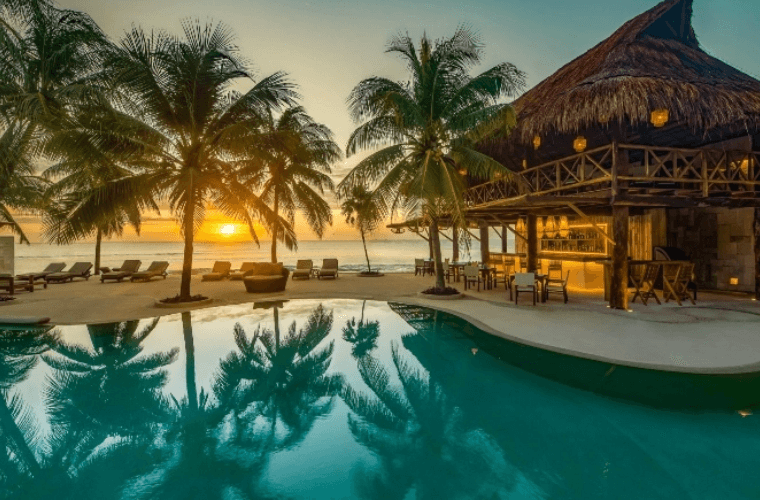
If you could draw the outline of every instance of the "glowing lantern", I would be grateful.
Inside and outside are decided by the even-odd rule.
[[[539,149],[539,148],[541,144],[541,140],[540,136],[536,135],[534,137],[532,141],[533,146],[535,150]]]
[[[584,151],[585,150],[587,146],[587,142],[586,138],[582,136],[577,136],[573,143],[573,147],[576,152],[580,153]]]
[[[502,174],[502,173],[498,171],[494,173],[494,178],[498,179],[501,178]]]
[[[559,233],[561,238],[566,238],[568,237],[570,232],[569,229],[569,221],[567,216],[563,216],[560,218],[559,229]]]
[[[460,175],[465,176],[467,174],[467,170],[464,168],[460,168],[458,172]]]
[[[554,217],[547,217],[544,229],[547,237],[551,238],[555,236],[555,231],[556,233],[557,228],[555,225]]]
[[[663,108],[652,111],[651,116],[651,122],[656,128],[660,128],[664,126],[668,122],[669,118],[669,110]]]

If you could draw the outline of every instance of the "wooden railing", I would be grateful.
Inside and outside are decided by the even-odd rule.
[[[740,193],[760,196],[760,153],[753,152],[655,147],[612,143],[608,145],[520,171],[511,177],[489,182],[469,189],[466,194],[466,202],[470,207],[485,206],[491,203],[528,194],[537,195],[558,194],[569,195],[594,191],[609,190],[612,194],[631,193],[660,193],[674,190],[677,194],[695,197],[723,196]]]

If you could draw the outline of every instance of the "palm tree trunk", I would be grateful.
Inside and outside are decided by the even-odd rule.
[[[185,301],[189,301],[191,294],[190,289],[192,269],[194,229],[194,210],[195,200],[194,191],[191,184],[188,202],[185,208],[184,221],[183,219],[184,226],[183,230],[184,234],[184,251],[181,283],[180,296],[181,300]]]
[[[13,417],[3,394],[0,394],[0,424],[3,434],[7,435],[10,446],[18,453],[24,461],[26,466],[30,471],[33,476],[40,476],[41,468],[35,456],[18,427]]]
[[[278,307],[276,306],[272,309],[274,309],[274,324],[275,342],[276,352],[279,352],[280,342],[280,337],[279,318]]]
[[[95,252],[95,275],[100,275],[101,259],[101,252],[102,232],[100,228],[97,229]]]
[[[275,265],[277,262],[277,246],[278,224],[278,209],[279,211],[278,202],[279,202],[277,190],[275,188],[274,193],[273,210],[275,218],[273,222],[272,229],[271,262]]]
[[[430,242],[433,251],[433,255],[435,266],[436,281],[435,284],[436,288],[445,288],[444,273],[443,273],[441,249],[440,242],[437,218],[433,218],[429,228]]]
[[[371,273],[372,271],[370,266],[370,262],[367,249],[364,231],[363,229],[360,229],[365,255],[366,261],[367,259],[368,268],[368,272]]]
[[[459,262],[459,233],[456,224],[452,224],[452,262]]]
[[[191,318],[190,312],[185,312],[181,315],[186,356],[186,365],[185,369],[187,394],[189,407],[192,412],[198,411],[198,398],[196,382],[194,342]]]

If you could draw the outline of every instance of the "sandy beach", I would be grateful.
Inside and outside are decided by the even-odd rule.
[[[199,275],[193,277],[192,292],[212,298],[212,303],[194,307],[160,308],[155,301],[177,294],[179,287],[179,276],[171,275],[166,279],[143,283],[100,283],[98,278],[66,284],[51,284],[45,289],[16,294],[16,300],[0,304],[0,317],[44,316],[61,325],[108,322],[155,317],[189,310],[269,300],[346,298],[401,302],[431,307],[463,317],[489,333],[539,347],[578,356],[634,366],[699,373],[734,373],[760,370],[760,304],[743,295],[701,293],[696,306],[678,306],[674,303],[645,306],[634,302],[631,312],[608,310],[601,295],[572,290],[568,305],[555,298],[533,307],[527,298],[516,307],[503,288],[486,291],[469,290],[461,300],[437,301],[419,297],[417,293],[432,284],[432,278],[403,274],[389,274],[380,278],[363,278],[345,272],[336,280],[289,280],[285,292],[274,294],[248,294],[241,281],[202,282]]]

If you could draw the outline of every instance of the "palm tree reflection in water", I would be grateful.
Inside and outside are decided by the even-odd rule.
[[[358,366],[361,377],[372,393],[366,394],[347,386],[342,397],[354,413],[349,415],[349,427],[356,440],[376,455],[380,462],[380,468],[375,471],[361,471],[355,478],[358,493],[364,498],[406,498],[414,490],[417,498],[502,498],[516,483],[516,470],[505,461],[503,450],[488,434],[467,422],[440,385],[427,374],[413,367],[404,358],[394,341],[391,345],[393,365],[400,384],[392,384],[391,373],[376,359],[366,355],[358,359]]]
[[[365,321],[364,316],[364,312],[366,304],[366,300],[362,302],[362,311],[360,320],[357,322],[355,317],[347,321],[346,325],[343,329],[343,339],[352,344],[352,354],[354,358],[359,359],[367,355],[377,347],[377,342],[380,332],[379,321]]]

